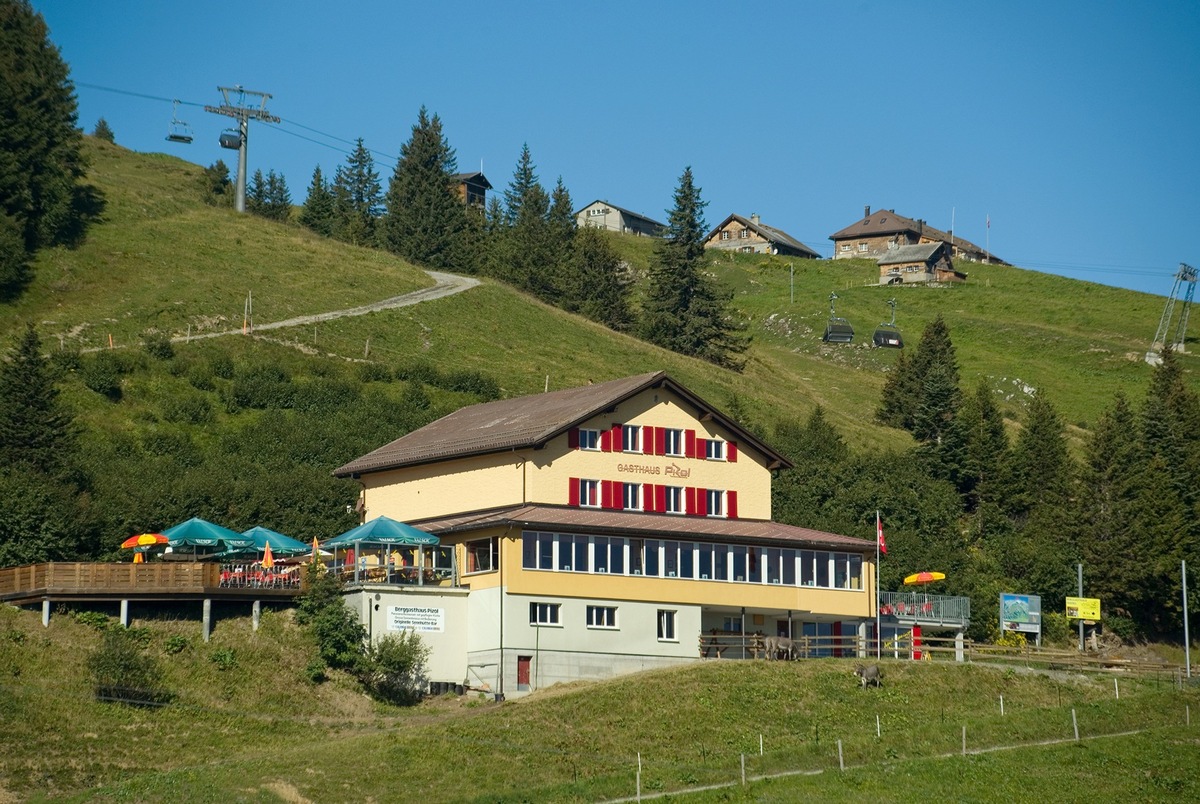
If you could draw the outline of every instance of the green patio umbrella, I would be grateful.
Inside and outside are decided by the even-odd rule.
[[[253,547],[254,540],[232,530],[195,517],[161,532],[166,536],[170,547],[213,548],[222,547],[226,550],[237,548]]]
[[[280,533],[261,526],[257,526],[246,531],[242,535],[253,540],[253,548],[261,553],[269,543],[274,556],[283,557],[311,553],[311,545]]]
[[[436,536],[385,516],[381,516],[331,539],[322,544],[322,548],[347,547],[362,542],[377,544],[422,545],[439,545],[441,540]]]

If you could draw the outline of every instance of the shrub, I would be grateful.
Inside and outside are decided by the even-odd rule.
[[[150,332],[143,335],[143,348],[147,354],[156,359],[161,360],[170,360],[174,358],[175,354],[171,341],[165,334],[156,332]]]
[[[294,394],[294,407],[298,410],[308,412],[318,412],[335,410],[351,406],[360,398],[359,386],[344,380],[319,377],[297,385]]]
[[[364,383],[373,382],[390,382],[393,376],[392,371],[386,366],[380,363],[369,362],[359,364],[357,371],[359,380]]]
[[[72,619],[79,623],[93,628],[99,631],[107,631],[114,622],[109,616],[101,612],[95,611],[76,611],[71,614]]]
[[[1051,645],[1063,645],[1071,642],[1074,638],[1071,629],[1071,625],[1064,613],[1056,611],[1042,611],[1042,639],[1044,644]]]
[[[320,659],[330,668],[349,670],[353,672],[359,670],[363,661],[363,649],[366,633],[354,612],[346,605],[342,596],[342,582],[334,574],[323,572],[317,565],[309,564],[307,570],[308,591],[298,599],[296,611],[296,622],[309,628],[316,642]]]
[[[189,424],[204,424],[211,423],[214,419],[214,412],[211,404],[206,397],[199,394],[192,394],[184,393],[172,397],[164,402],[162,411],[164,419],[169,422]]]
[[[440,386],[442,379],[436,367],[424,360],[418,360],[411,364],[397,368],[395,372],[396,379],[400,380],[417,381],[428,385]]]
[[[211,363],[198,363],[189,367],[186,377],[189,383],[195,388],[202,391],[210,391],[215,388],[213,380],[215,374]]]
[[[493,378],[475,370],[452,371],[445,376],[443,387],[449,390],[472,394],[486,401],[499,399],[500,394],[499,386]]]
[[[210,362],[211,369],[214,376],[224,379],[232,379],[235,372],[234,364],[231,357],[223,353],[214,356]]]
[[[235,652],[232,648],[221,648],[213,652],[210,659],[217,667],[219,671],[224,672],[236,669],[238,665]]]
[[[259,409],[288,409],[294,405],[295,388],[289,376],[282,368],[272,365],[260,365],[245,369],[235,377],[229,391],[229,401],[238,409],[244,408]]]
[[[105,631],[100,645],[96,651],[88,657],[86,664],[92,677],[96,699],[134,705],[162,705],[168,703],[174,696],[161,685],[159,668],[154,659],[145,653],[137,638],[125,629],[114,628]]]
[[[363,668],[359,674],[360,681],[369,694],[384,702],[400,705],[410,705],[419,701],[427,683],[426,664],[430,651],[416,632],[410,631],[399,634],[388,634],[367,649]]]
[[[120,401],[122,394],[119,363],[111,352],[101,352],[92,359],[84,362],[80,373],[86,387],[114,402]]]
[[[181,653],[190,647],[190,639],[181,635],[172,635],[165,640],[164,647],[164,652],[170,655],[175,655]]]
[[[1112,615],[1104,618],[1104,625],[1121,639],[1122,641],[1127,643],[1136,641],[1140,635],[1140,633],[1137,623],[1130,617]]]

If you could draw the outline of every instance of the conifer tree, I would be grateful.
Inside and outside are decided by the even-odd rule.
[[[936,401],[925,397],[927,391],[941,395],[943,403],[957,401],[944,393],[946,385],[953,384],[956,388],[959,383],[959,373],[955,352],[946,323],[940,314],[924,329],[914,357],[909,361],[902,354],[885,383],[876,420],[888,425],[913,431],[917,424],[917,415],[924,409],[927,430],[930,417],[937,418],[939,414],[927,409]],[[931,385],[927,386],[928,375],[934,365],[943,367],[942,375]],[[952,418],[954,410],[941,411]]]
[[[374,245],[376,241],[376,227],[381,208],[381,187],[378,174],[374,168],[373,159],[362,138],[358,138],[354,149],[348,157],[346,163],[337,169],[333,184],[335,215],[335,238],[356,245]]]
[[[964,510],[969,513],[974,512],[983,501],[998,501],[1002,489],[1001,476],[1007,460],[1009,445],[1002,415],[994,399],[993,390],[987,379],[982,378],[974,392],[963,401],[938,451],[938,457],[949,479],[954,482],[964,500]]]
[[[509,226],[515,226],[525,203],[534,187],[539,185],[528,144],[524,143],[513,177],[504,194],[505,223]]]
[[[97,121],[92,133],[93,138],[110,143],[115,143],[115,134],[104,117],[100,117]]]
[[[8,358],[0,369],[0,466],[15,466],[50,474],[58,472],[65,464],[73,443],[71,416],[61,408],[48,364],[41,354],[41,343],[34,326],[28,325],[23,333],[18,336]]]
[[[699,357],[719,365],[739,370],[745,362],[739,358],[748,346],[748,339],[741,334],[742,329],[733,319],[729,304],[733,294],[720,288],[716,281],[704,272],[704,203],[689,166],[681,176],[674,195],[675,205],[669,213],[665,239],[658,245],[650,267],[648,294],[643,306],[642,334],[646,340],[681,354]]]
[[[568,268],[566,273],[563,300],[564,309],[579,313],[616,331],[627,331],[632,328],[634,320],[630,305],[632,279],[627,268],[603,234],[597,229],[585,227],[576,232],[572,240]]]
[[[84,165],[81,153],[81,133],[76,127],[76,101],[68,69],[56,46],[51,43],[45,21],[27,0],[3,0],[0,4],[0,223],[0,228],[21,233],[21,247],[29,256],[41,247],[69,241],[81,235],[86,216],[82,206],[81,181]],[[17,255],[4,260],[8,267],[24,264],[28,256]],[[20,286],[6,288],[11,294],[20,290]]]
[[[456,155],[443,133],[442,124],[437,114],[430,117],[422,105],[409,140],[401,146],[401,154],[390,182],[385,200],[386,212],[380,227],[381,246],[417,263],[434,267],[460,269],[466,263],[464,245],[468,224],[466,207],[453,188],[453,177],[457,169]]]
[[[277,174],[274,170],[270,170],[267,174],[263,197],[263,209],[261,214],[270,219],[285,222],[290,218],[292,204],[290,193],[287,186],[286,179],[282,174]]]
[[[334,226],[334,198],[323,176],[319,164],[314,170],[305,201],[299,217],[299,222],[307,228],[321,235],[328,237],[333,236]]]
[[[246,211],[252,214],[263,215],[266,202],[266,180],[260,169],[256,169],[250,180],[246,195]]]

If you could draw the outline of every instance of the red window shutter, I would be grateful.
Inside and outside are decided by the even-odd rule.
[[[568,444],[570,450],[579,449],[579,428],[571,428],[568,432]]]
[[[730,490],[726,492],[726,500],[727,518],[738,518],[737,496],[737,492],[734,490]]]
[[[660,512],[666,512],[666,486],[662,485],[658,485],[654,487],[655,491],[655,511]]]
[[[648,455],[654,455],[654,440],[656,428],[649,426],[642,426],[641,440],[642,452]]]
[[[613,481],[612,504],[612,508],[620,510],[624,508],[624,489],[626,484],[620,481]]]
[[[694,487],[687,487],[685,491],[686,503],[686,513],[690,515],[697,515],[698,511],[697,498],[697,489]]]
[[[696,512],[698,516],[708,516],[707,501],[707,490],[702,488],[697,488],[696,491],[697,511]]]
[[[708,439],[700,438],[696,438],[695,457],[702,459],[707,459],[707,447]]]
[[[693,458],[697,457],[696,448],[696,434],[694,430],[687,430],[685,434],[685,457],[689,458]]]
[[[607,480],[601,481],[601,508],[610,509],[613,507],[613,481]]]
[[[655,501],[655,486],[652,484],[643,484],[642,490],[643,500],[643,510],[650,512],[656,512]]]
[[[605,430],[600,432],[600,447],[602,452],[612,452],[612,434],[610,430]]]
[[[726,445],[726,458],[728,462],[736,462],[738,453],[737,446],[737,442],[729,441]]]
[[[660,428],[655,429],[654,455],[661,456],[665,455],[666,445],[666,428]]]
[[[621,423],[613,423],[611,430],[612,436],[612,451],[618,452],[623,451],[623,429]]]
[[[569,505],[577,508],[580,504],[580,478],[569,478]]]

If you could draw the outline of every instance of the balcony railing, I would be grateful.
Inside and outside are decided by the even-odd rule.
[[[881,618],[893,618],[899,622],[927,625],[938,625],[963,626],[970,622],[970,597],[932,595],[916,592],[891,592],[881,591],[879,597],[879,611]]]

